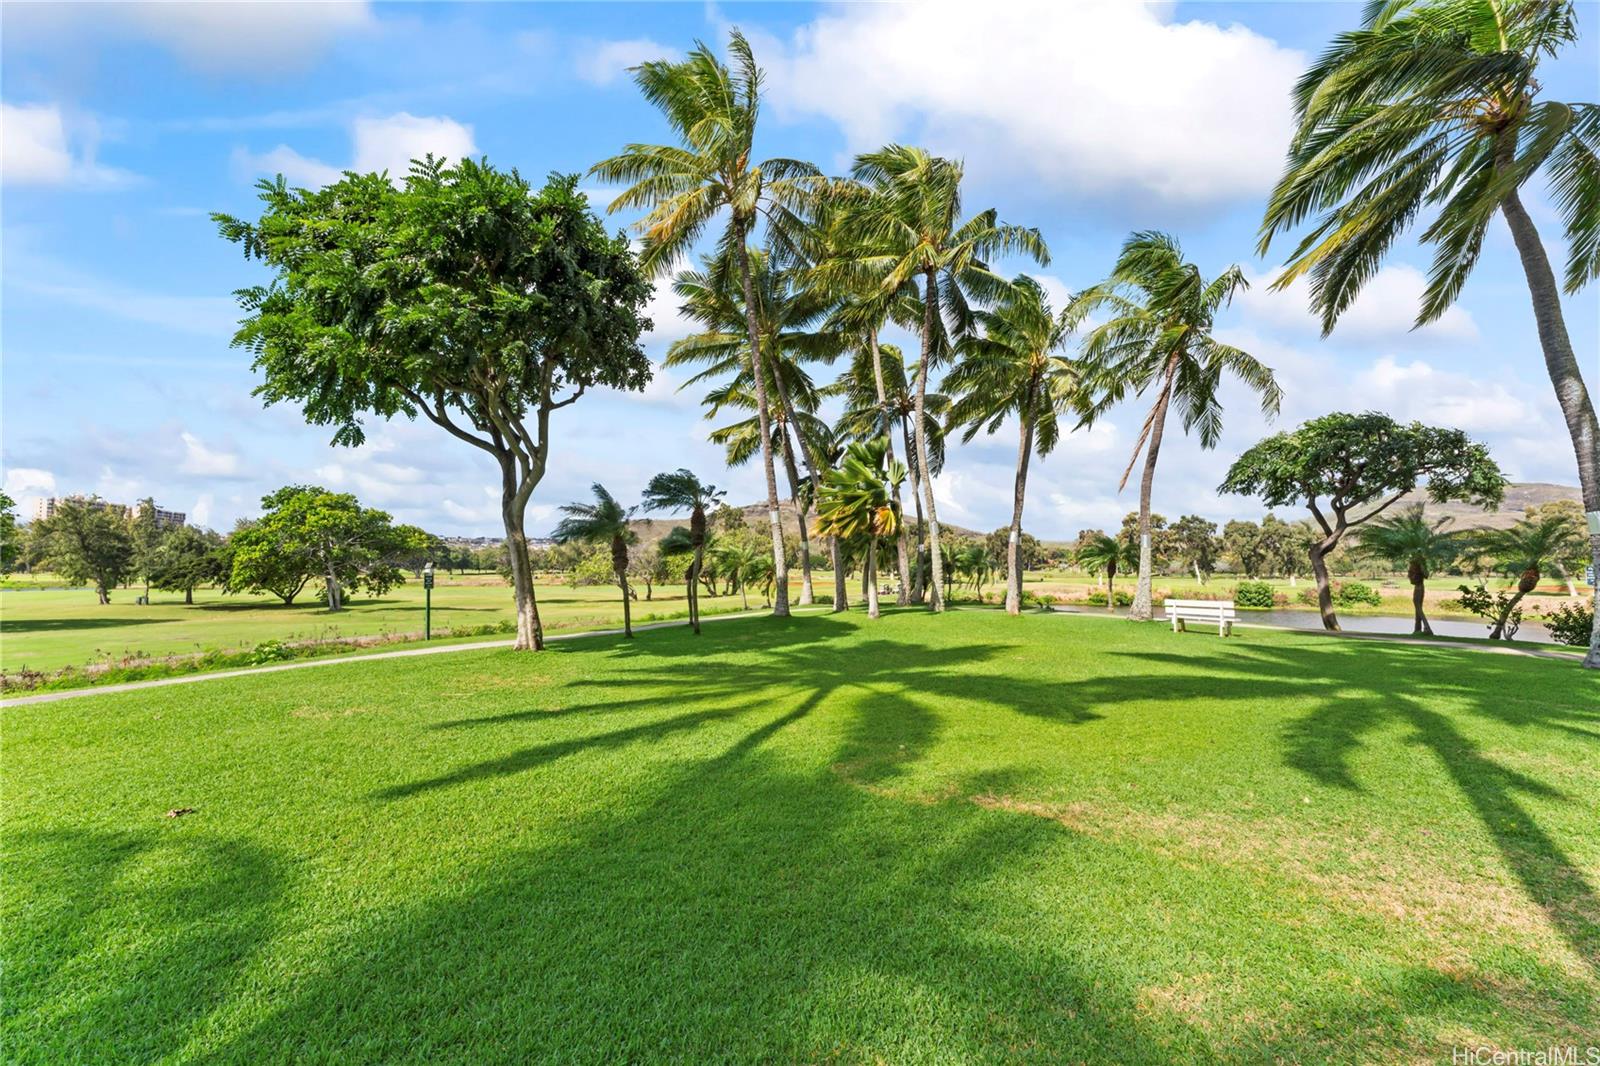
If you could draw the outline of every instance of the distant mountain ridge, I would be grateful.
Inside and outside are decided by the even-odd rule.
[[[1449,529],[1507,528],[1523,517],[1526,509],[1565,499],[1581,503],[1581,493],[1579,487],[1546,483],[1513,483],[1507,485],[1504,498],[1498,510],[1492,511],[1463,502],[1434,503],[1428,500],[1426,491],[1416,491],[1403,498],[1390,511],[1415,503],[1423,503],[1425,515],[1435,518],[1443,516],[1452,519]]]

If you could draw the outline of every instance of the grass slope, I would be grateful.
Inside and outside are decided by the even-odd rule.
[[[1571,664],[1252,630],[1232,640],[1092,619],[967,612],[749,622],[567,643],[538,656],[495,651],[341,667],[5,710],[3,1045],[7,1062],[571,1061],[1224,1061],[1447,1058],[1451,1044],[1591,1043],[1600,1026],[1600,699]]]

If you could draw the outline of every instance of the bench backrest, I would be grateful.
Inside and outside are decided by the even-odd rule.
[[[1179,613],[1187,615],[1230,615],[1234,613],[1235,603],[1230,600],[1183,600],[1167,599],[1164,606],[1169,613]]]

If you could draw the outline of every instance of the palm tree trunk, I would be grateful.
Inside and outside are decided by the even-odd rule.
[[[1506,604],[1498,618],[1489,638],[1490,640],[1511,639],[1505,636],[1505,630],[1512,614],[1526,593],[1520,587],[1517,592]]]
[[[735,234],[744,300],[745,316],[751,355],[751,374],[756,395],[758,423],[767,493],[767,499],[774,563],[774,581],[776,588],[773,610],[775,616],[784,617],[789,614],[788,595],[788,575],[780,516],[777,478],[774,463],[768,401],[762,367],[759,332],[755,316],[753,286],[744,233],[741,229]]]
[[[925,399],[928,373],[933,356],[935,332],[939,310],[936,272],[930,269],[925,272],[924,313],[922,355],[918,368],[913,411],[913,428],[927,513],[928,537],[932,575],[929,600],[930,609],[935,612],[943,611],[942,580],[942,563],[936,505],[928,459],[925,420]]]
[[[1129,615],[1132,620],[1149,621],[1153,614],[1152,598],[1153,560],[1151,529],[1151,501],[1153,482],[1173,380],[1177,370],[1177,355],[1171,360],[1162,389],[1158,395],[1152,416],[1140,489],[1138,532],[1139,538],[1139,561],[1138,584]]]
[[[1426,617],[1424,609],[1425,583],[1423,579],[1413,578],[1414,634],[1434,635],[1430,625]]]
[[[877,536],[871,535],[868,542],[865,566],[866,576],[866,591],[868,606],[868,617],[877,620],[880,616],[880,609],[876,562],[877,554]]]
[[[838,537],[829,537],[830,559],[834,575],[833,613],[840,613],[847,610],[847,576],[844,572],[842,548]]]
[[[814,599],[807,514],[800,487],[800,476],[793,459],[794,447],[791,437],[790,427],[787,422],[780,428],[783,435],[785,466],[791,489],[791,499],[796,510],[802,569],[802,586],[799,599],[799,605],[810,605]]]
[[[1114,568],[1108,568],[1106,575],[1106,586],[1107,606],[1108,612],[1114,613],[1115,609],[1114,592],[1114,579],[1115,573]]]
[[[1033,440],[1033,427],[1031,418],[1026,416],[1021,419],[1020,442],[1017,467],[1015,478],[1013,508],[1007,548],[1007,587],[1005,607],[1010,615],[1020,615],[1022,588],[1022,568],[1020,541],[1027,475]],[[1030,406],[1034,387],[1030,384],[1029,400]]]
[[[891,466],[896,460],[893,440],[892,421],[889,412],[877,330],[869,330],[868,337],[875,378],[876,393],[879,405],[882,429],[887,445],[887,460]],[[909,542],[904,522],[899,522],[897,532],[897,564],[899,583],[897,606],[908,606],[910,592]],[[893,489],[893,497],[897,513],[903,513],[903,504],[900,486],[896,484]]]
[[[1583,501],[1587,519],[1592,562],[1600,575],[1600,424],[1585,385],[1563,317],[1557,283],[1540,237],[1515,188],[1501,200],[1502,211],[1510,228],[1527,277],[1539,336],[1548,372],[1569,431],[1576,458]],[[1594,594],[1595,617],[1584,667],[1600,670],[1600,577],[1596,579]],[[1506,139],[1497,150],[1497,165],[1508,165],[1514,145]]]
[[[910,603],[919,604],[924,600],[925,576],[922,561],[924,549],[924,537],[925,525],[920,492],[918,486],[920,464],[916,457],[911,438],[911,434],[903,417],[900,424],[906,448],[912,481],[912,492],[917,520],[915,553],[912,561],[912,586],[910,592]]]
[[[624,619],[624,632],[626,638],[633,638],[631,627],[630,592],[625,571],[618,571],[616,575],[621,588]]]

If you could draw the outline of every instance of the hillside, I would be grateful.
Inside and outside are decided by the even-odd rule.
[[[1504,499],[1499,509],[1492,512],[1473,505],[1459,502],[1436,504],[1427,500],[1426,493],[1421,491],[1408,494],[1395,508],[1418,502],[1425,504],[1425,512],[1429,517],[1447,516],[1452,519],[1450,528],[1459,529],[1488,528],[1507,528],[1523,517],[1527,508],[1567,499],[1576,502],[1582,500],[1578,487],[1545,483],[1513,483],[1507,486]]]
[[[688,515],[676,516],[660,516],[647,520],[637,520],[631,524],[639,537],[640,544],[646,546],[652,545],[668,534],[674,526],[687,525]],[[753,503],[739,507],[744,513],[746,525],[758,531],[765,531],[767,527],[766,507],[765,503]],[[780,502],[780,516],[785,532],[792,536],[798,536],[798,523],[796,509],[791,501],[785,500]],[[961,526],[941,522],[941,530],[951,535],[961,537],[980,537],[986,534]]]

